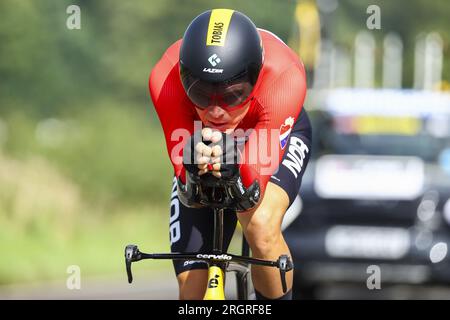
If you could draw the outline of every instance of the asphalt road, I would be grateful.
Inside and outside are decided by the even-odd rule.
[[[0,286],[0,300],[11,299],[21,299],[25,300],[32,299],[46,300],[48,299],[97,300],[125,300],[129,299],[138,300],[173,300],[178,299],[178,286],[173,272],[168,273],[147,275],[143,274],[136,275],[132,284],[128,284],[126,277],[120,278],[92,278],[81,281],[80,289],[68,289],[64,280],[48,283],[38,283],[30,285],[26,285]],[[229,277],[230,281],[227,282],[226,291],[227,297],[231,299],[235,298],[235,281]]]
[[[176,280],[172,272],[159,274],[142,274],[136,275],[133,284],[128,284],[125,276],[121,278],[91,278],[81,282],[81,289],[68,290],[65,280],[54,282],[29,285],[0,286],[0,299],[37,299],[41,300],[54,299],[60,300],[64,299],[111,300],[172,300],[178,297]],[[333,300],[338,299],[392,299],[396,300],[415,299],[427,299],[450,300],[450,287],[439,286],[431,287],[417,286],[413,287],[407,286],[384,287],[380,290],[370,290],[352,285],[329,285],[321,288],[317,293],[319,299]],[[226,291],[227,299],[235,299],[235,285],[234,276],[230,275],[227,282]]]

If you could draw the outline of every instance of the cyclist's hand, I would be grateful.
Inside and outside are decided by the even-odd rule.
[[[197,164],[199,170],[197,174],[202,175],[210,171],[215,177],[219,178],[221,177],[220,168],[220,157],[222,154],[222,149],[221,145],[217,145],[222,139],[222,133],[218,131],[214,130],[210,128],[204,128],[202,131],[202,140],[206,142],[210,141],[212,145],[211,147],[207,145],[203,142],[198,142],[195,147]]]
[[[210,148],[206,149],[201,144],[198,149],[205,150],[207,154],[203,153],[200,160],[204,160],[199,167],[202,174],[209,172],[217,178],[227,179],[234,178],[239,172],[239,167],[241,156],[238,142],[233,135],[218,131],[214,131],[206,127],[202,132],[203,141],[211,141]]]
[[[226,179],[234,177],[239,171],[239,165],[240,153],[237,149],[238,145],[234,138],[228,134],[209,128],[205,128],[200,132],[194,133],[187,142],[183,150],[183,164],[187,171],[199,176],[209,172],[215,177]]]
[[[214,176],[219,177],[218,172],[214,172],[217,167],[212,165],[220,162],[220,157],[222,153],[220,145],[220,141],[222,140],[222,133],[218,131],[214,131],[210,128],[205,128],[201,131],[197,131],[187,141],[183,149],[183,165],[187,171],[195,175],[199,176],[211,171]]]

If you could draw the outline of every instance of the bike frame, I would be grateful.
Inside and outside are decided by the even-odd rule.
[[[207,287],[204,297],[205,300],[225,300],[225,275],[227,271],[232,271],[236,272],[238,299],[243,300],[248,299],[248,284],[247,279],[249,271],[248,265],[251,264],[272,267],[277,267],[280,271],[283,292],[287,292],[287,287],[285,277],[286,272],[292,270],[293,265],[290,259],[287,255],[283,255],[276,261],[258,259],[249,257],[249,248],[244,236],[242,247],[242,256],[235,255],[223,252],[223,224],[224,208],[214,208],[214,234],[213,251],[205,253],[170,253],[150,254],[140,252],[136,245],[128,245],[125,249],[125,261],[128,278],[128,282],[132,284],[133,278],[131,268],[132,262],[148,259],[194,260],[199,261],[204,261],[208,263],[208,278]]]

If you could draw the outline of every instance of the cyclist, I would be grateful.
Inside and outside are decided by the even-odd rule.
[[[170,214],[170,236],[172,252],[207,252],[212,250],[213,228],[213,210],[201,202],[198,185],[205,179],[216,179],[227,186],[222,191],[236,204],[238,214],[224,214],[224,250],[228,247],[238,219],[255,258],[276,260],[281,254],[291,255],[282,235],[281,225],[284,214],[296,197],[309,159],[311,143],[311,127],[306,111],[302,108],[306,92],[306,83],[304,67],[296,54],[281,40],[271,32],[257,28],[248,17],[237,11],[226,9],[214,9],[202,13],[191,22],[182,38],[170,46],[150,73],[149,86],[151,97],[164,131],[168,151],[175,173],[173,184]],[[179,287],[179,299],[202,299],[207,285],[207,265],[202,261],[173,261]],[[257,299],[291,299],[293,272],[287,274],[288,291],[283,294],[277,269],[252,265],[252,279]],[[239,140],[237,135],[233,135],[239,128],[246,132],[243,139]],[[221,143],[228,141],[232,135],[233,148]],[[201,121],[203,128],[196,130],[194,121]],[[233,161],[225,161],[234,149]]]

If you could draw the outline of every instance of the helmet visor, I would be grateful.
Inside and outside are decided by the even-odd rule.
[[[219,83],[209,83],[193,76],[191,72],[181,67],[181,80],[187,95],[192,102],[199,108],[206,108],[210,106],[218,105],[224,107],[235,107],[241,105],[249,99],[254,87],[254,81],[251,81],[248,72],[245,72],[231,80]]]

